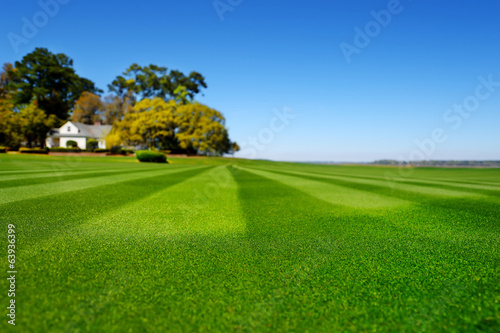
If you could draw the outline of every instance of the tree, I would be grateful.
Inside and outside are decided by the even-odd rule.
[[[181,104],[173,100],[167,102],[158,97],[154,99],[144,99],[133,107],[130,113],[126,114],[122,121],[117,123],[109,137],[109,142],[119,140],[128,145],[140,145],[152,148],[161,148],[176,151],[180,149],[186,153],[220,156],[225,153],[230,153],[239,149],[238,145],[230,141],[225,124],[225,120],[221,113],[202,104],[198,103]]]
[[[240,147],[236,142],[232,142],[231,144],[231,148],[229,152],[230,154],[234,154],[235,152],[240,151]]]
[[[176,99],[179,92],[177,88],[182,85],[187,92],[187,96],[192,100],[196,94],[200,93],[202,88],[206,88],[205,78],[200,73],[192,72],[187,76],[181,72],[176,70],[168,71],[166,67],[160,67],[155,65],[151,65],[143,67],[134,63],[108,86],[109,90],[120,96],[124,96],[128,93],[132,93],[134,101],[139,101],[146,98],[151,99],[158,97],[165,100],[172,99]]]
[[[232,143],[229,139],[228,133],[225,127],[225,119],[220,112],[205,105],[198,103],[188,103],[190,104],[180,105],[176,110],[176,119],[178,126],[176,136],[179,142],[181,148],[188,150],[195,150],[198,154],[209,155],[214,155],[221,156],[222,154],[230,152]]]
[[[34,98],[39,108],[43,110],[47,115],[54,115],[62,120],[67,119],[69,113],[76,101],[84,91],[95,93],[100,92],[90,80],[78,76],[73,68],[73,60],[63,54],[53,54],[45,48],[36,48],[33,52],[23,57],[23,60],[15,62],[15,70],[9,70],[8,72],[12,77],[12,82],[8,84],[9,89],[12,94],[15,105],[24,105],[30,103]]]
[[[16,113],[14,112],[14,108],[8,88],[12,78],[10,74],[14,70],[11,63],[4,64],[0,73],[0,145],[9,146],[7,147],[15,148],[19,147],[22,140],[20,132],[19,120]]]
[[[131,112],[132,106],[132,99],[128,93],[127,95],[123,96],[109,95],[104,98],[104,116],[103,116],[105,124],[112,125],[122,120],[126,113]]]
[[[30,148],[35,144],[43,148],[45,144],[46,135],[49,130],[55,126],[58,121],[57,117],[54,115],[47,116],[44,111],[39,108],[36,101],[34,101],[21,109],[19,113],[21,129],[23,135]]]
[[[5,99],[9,98],[9,84],[11,83],[13,74],[15,70],[12,64],[10,63],[5,63],[2,68],[2,70],[0,73],[0,99]]]
[[[121,139],[126,143],[130,145],[142,145],[151,148],[155,147],[163,140],[167,137],[173,137],[175,134],[175,129],[174,110],[176,105],[175,101],[166,102],[159,97],[154,99],[144,99],[133,107],[132,112],[125,115],[122,121],[117,124],[116,127],[121,135]],[[116,134],[117,130],[112,133]]]
[[[101,115],[103,113],[104,105],[102,101],[100,96],[89,92],[83,92],[76,102],[74,110],[71,119],[76,122],[80,122],[86,124],[93,124],[98,121],[100,122],[102,120]]]
[[[19,147],[23,138],[22,134],[20,117],[14,110],[14,106],[8,99],[4,99],[0,98],[0,145],[16,149]]]

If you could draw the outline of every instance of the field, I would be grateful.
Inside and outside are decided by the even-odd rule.
[[[0,158],[0,214],[2,221],[3,269],[7,271],[7,224],[14,224],[16,229],[16,327],[22,332],[51,332],[240,331],[244,332],[399,331],[499,331],[500,324],[500,169],[415,169],[409,177],[402,177],[397,168],[315,165],[210,158],[172,159],[169,165],[140,164],[133,158],[25,156],[2,154]],[[4,278],[1,307],[8,307],[7,284]],[[3,314],[2,328],[7,328],[7,317]]]

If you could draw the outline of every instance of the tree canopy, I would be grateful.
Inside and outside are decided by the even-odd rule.
[[[142,66],[134,63],[124,72],[120,75],[108,86],[109,90],[119,96],[123,96],[129,93],[133,94],[135,101],[139,101],[146,98],[153,98],[158,97],[165,100],[172,99],[177,99],[180,92],[177,87],[184,87],[188,97],[192,100],[203,88],[208,88],[204,78],[200,73],[192,71],[188,76],[177,70],[169,70],[165,67],[161,67],[156,65]]]
[[[141,145],[150,148],[156,148],[187,152],[187,153],[207,155],[221,155],[229,152],[238,147],[229,140],[224,118],[220,112],[205,105],[196,102],[184,104],[171,100],[167,102],[158,97],[153,99],[144,99],[133,107],[133,112],[126,114],[124,119],[116,124],[113,135],[120,135],[120,140],[129,145]]]
[[[80,122],[86,124],[93,124],[96,122],[102,122],[101,115],[104,109],[104,104],[101,99],[101,97],[95,94],[88,92],[83,92],[82,94],[76,102],[71,119],[76,122]]]
[[[34,143],[41,147],[44,147],[47,132],[57,124],[58,120],[55,115],[48,115],[42,110],[38,106],[36,101],[34,101],[20,110],[19,115],[21,133],[31,149]]]
[[[61,53],[55,54],[44,48],[37,48],[13,64],[5,63],[0,73],[0,144],[15,148],[23,144],[28,146],[37,145],[43,148],[47,132],[53,127],[61,126],[62,122],[68,119],[87,124],[99,122],[114,126],[106,141],[108,146],[139,146],[167,150],[180,153],[211,155],[220,155],[238,150],[238,145],[230,140],[225,124],[225,119],[219,111],[197,102],[193,99],[207,86],[204,76],[194,71],[187,75],[177,70],[169,70],[165,67],[155,65],[143,66],[134,63],[108,86],[111,94],[103,98],[99,95],[102,91],[96,88],[93,82],[76,74],[73,65],[73,60]]]
[[[97,93],[101,91],[96,88],[93,82],[77,75],[73,67],[73,60],[64,54],[54,54],[45,48],[36,48],[33,52],[23,57],[21,61],[15,62],[15,70],[9,69],[8,73],[12,80],[8,85],[15,105],[29,104],[34,98],[39,108],[43,110],[47,115],[54,115],[60,119],[64,120],[68,118],[69,112],[83,92]]]

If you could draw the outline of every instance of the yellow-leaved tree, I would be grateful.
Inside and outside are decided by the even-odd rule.
[[[125,145],[154,149],[163,149],[182,153],[218,156],[238,150],[238,145],[229,140],[228,132],[225,126],[225,119],[220,112],[205,105],[195,102],[187,102],[183,100],[165,100],[159,97],[152,99],[146,98],[135,104],[122,120],[115,124],[112,132],[108,137],[108,147],[112,141],[120,140]]]
[[[195,151],[199,154],[206,155],[222,155],[230,150],[231,144],[225,124],[225,119],[220,112],[205,105],[196,102],[179,105],[176,111],[176,120],[178,125],[177,130],[176,137],[181,148],[190,151]]]
[[[119,132],[122,140],[125,144],[134,146],[141,145],[153,148],[160,142],[168,137],[173,137],[175,129],[174,110],[177,105],[175,101],[170,101],[166,102],[160,98],[145,99],[135,104],[130,113],[126,114],[123,119],[115,125],[116,129],[113,133]]]
[[[30,148],[34,145],[44,148],[46,135],[49,130],[59,124],[60,120],[54,115],[47,116],[43,110],[39,108],[36,99],[28,105],[21,109],[19,113],[21,132]]]

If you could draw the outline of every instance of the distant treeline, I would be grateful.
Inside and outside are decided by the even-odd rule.
[[[426,167],[500,167],[500,161],[472,161],[464,160],[466,161],[443,160],[415,161],[408,162],[403,160],[403,162],[394,160],[379,160],[371,163],[370,164],[376,165],[389,165],[396,166],[401,165],[405,166]]]

